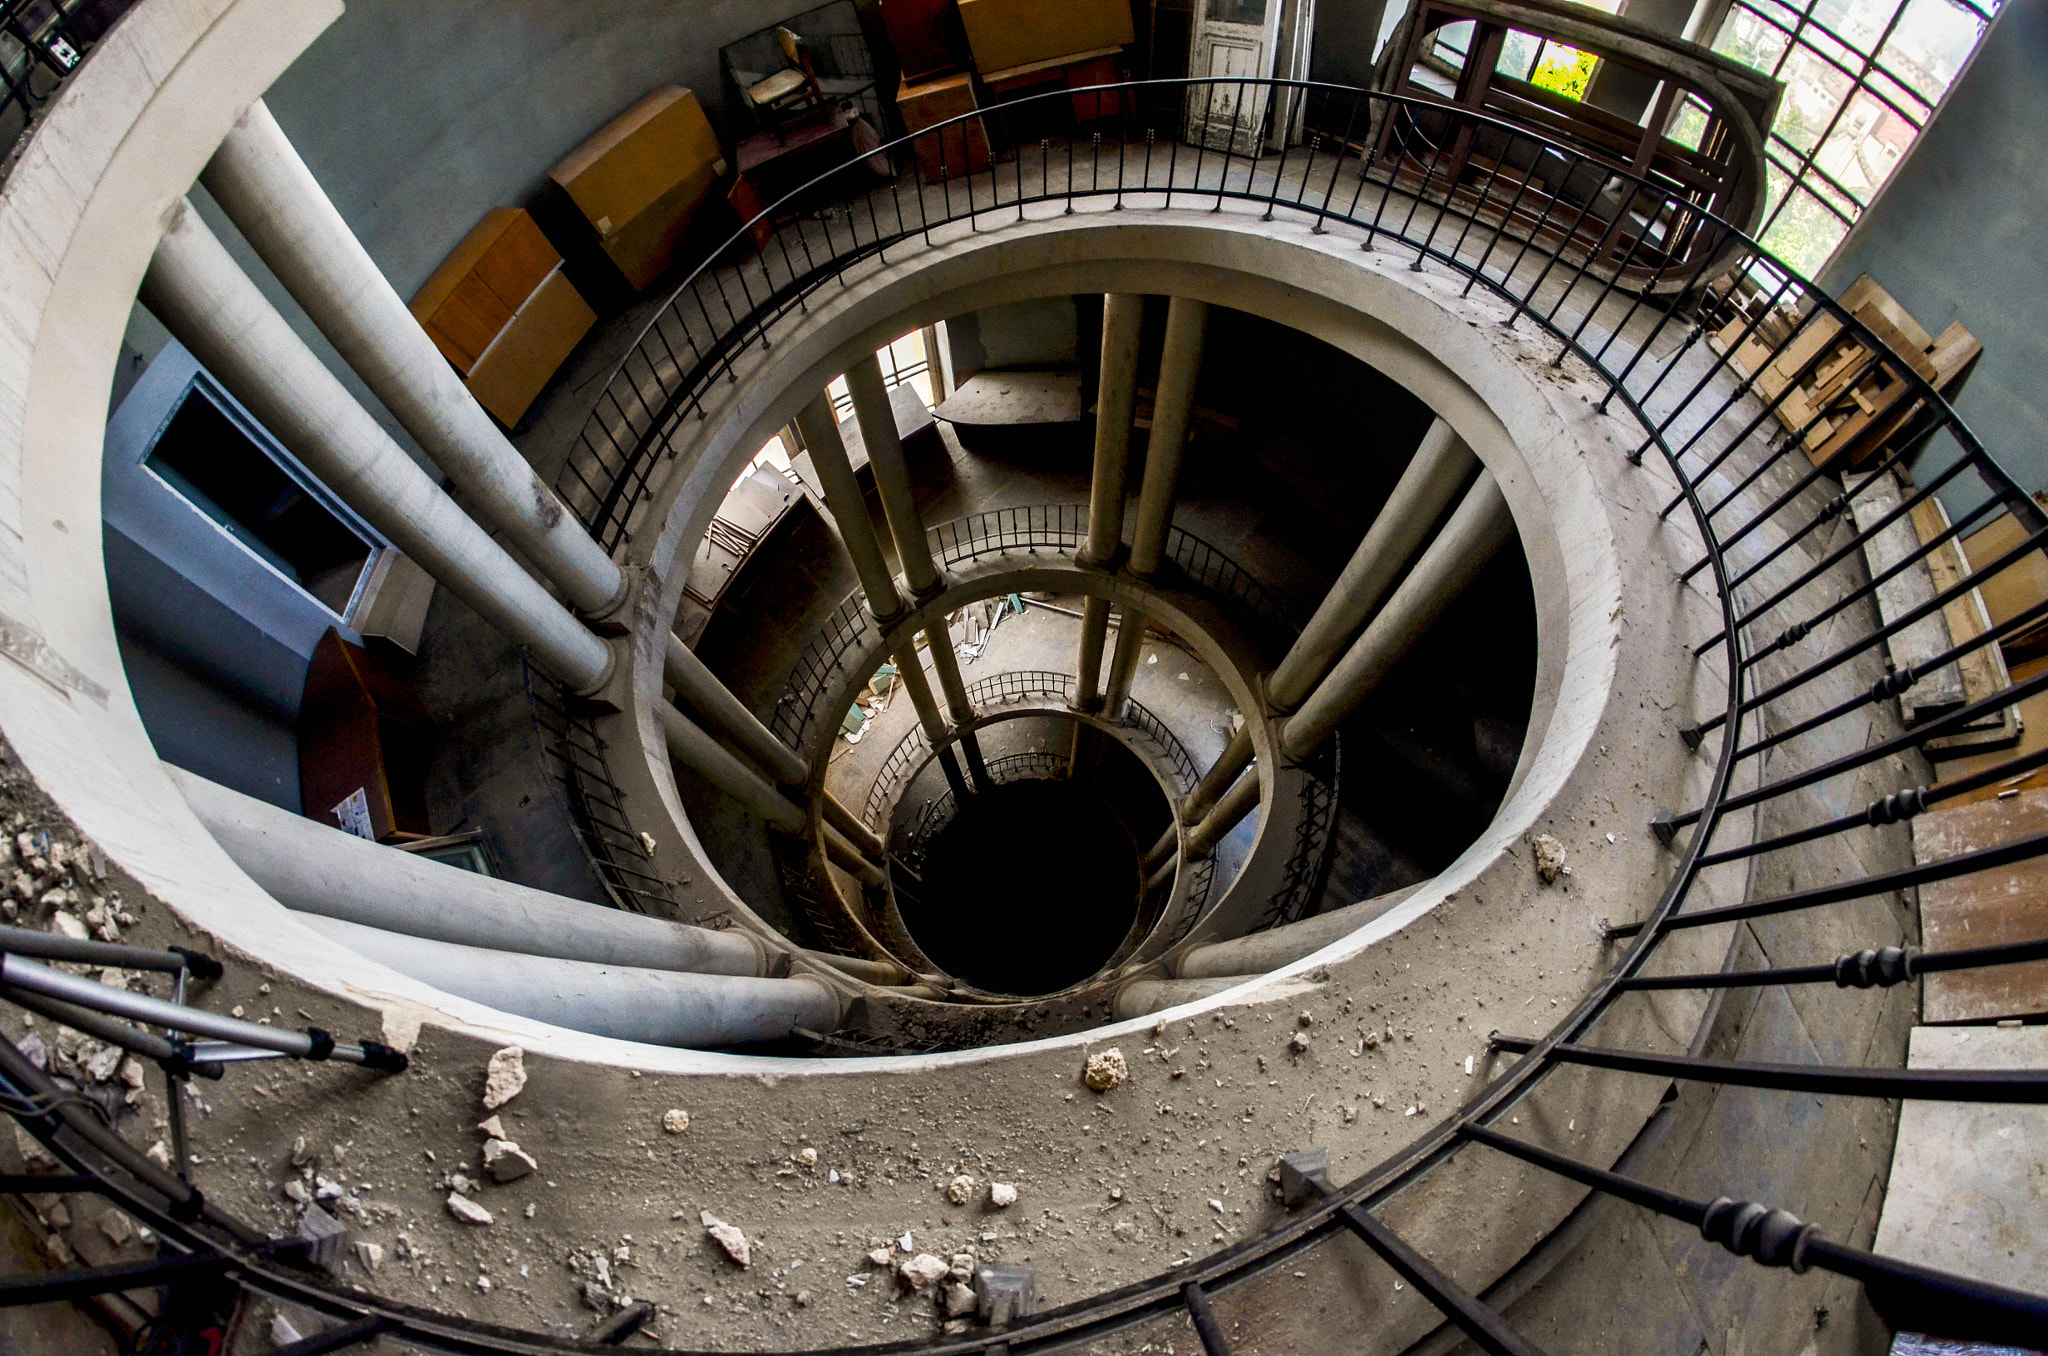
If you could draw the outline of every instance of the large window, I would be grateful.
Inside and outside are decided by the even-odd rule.
[[[1996,0],[1733,0],[1712,43],[1715,50],[1773,75],[1787,87],[1767,144],[1767,206],[1760,230],[1763,245],[1810,276],[1821,268],[1901,160],[1978,44],[1999,7]],[[1700,120],[1700,110],[1687,109],[1672,134],[1683,141],[1687,122]]]

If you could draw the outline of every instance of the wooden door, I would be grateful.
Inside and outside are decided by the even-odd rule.
[[[1186,137],[1191,143],[1246,156],[1257,156],[1264,140],[1269,100],[1267,86],[1229,82],[1261,80],[1273,76],[1279,41],[1284,0],[1197,0],[1190,50],[1189,75],[1195,79],[1212,79],[1216,84],[1191,86]]]

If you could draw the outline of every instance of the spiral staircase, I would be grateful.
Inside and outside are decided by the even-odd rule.
[[[1164,94],[1207,110],[1209,81],[1139,89],[1087,140],[1041,141],[972,174],[842,168],[761,217],[655,306],[600,388],[561,388],[510,472],[399,362],[376,368],[374,311],[348,311],[346,226],[312,209],[259,95],[333,17],[325,5],[143,0],[53,100],[0,189],[0,232],[26,246],[9,309],[7,469],[21,523],[4,586],[6,784],[21,924],[0,935],[0,987],[33,1018],[0,1043],[23,1197],[56,1266],[0,1280],[10,1306],[87,1302],[161,1351],[208,1339],[283,1350],[549,1351],[652,1341],[675,1350],[1206,1351],[1867,1350],[1893,1328],[2025,1343],[2048,1331],[2048,1299],[1872,1250],[1900,1101],[2041,1102],[2048,1071],[1904,1068],[1921,973],[2038,960],[2048,943],[1923,953],[1907,891],[2038,854],[2038,839],[1915,865],[1902,821],[2028,762],[1936,785],[1891,700],[1916,676],[1887,671],[1880,615],[1843,484],[1811,464],[1708,333],[1760,340],[1757,297],[1858,330],[1836,301],[1664,186],[1610,170],[1583,204],[1470,191],[1475,140],[1495,180],[1562,153],[1538,131],[1333,86],[1289,84],[1308,134],[1261,158],[1145,119]],[[497,636],[535,771],[595,882],[591,900],[470,875],[328,831],[158,762],[125,687],[97,552],[63,524],[93,521],[110,340],[138,293],[246,404],[335,462],[331,479]],[[1398,388],[1406,435],[1364,428],[1380,489],[1355,501],[1352,548],[1290,591],[1200,535],[1187,436],[1204,354],[1242,316]],[[1093,442],[1062,498],[1039,493],[928,524],[873,353],[903,333],[1006,300],[1105,297]],[[691,558],[739,469],[794,423],[842,554],[802,615],[747,619],[790,663],[778,682],[739,692],[673,633]],[[269,322],[181,198],[199,177],[386,405],[444,421],[461,502],[375,465],[284,344],[237,347]],[[1361,805],[1416,799],[1482,714],[1455,667],[1492,654],[1488,705],[1527,699],[1513,768],[1477,791],[1478,826],[1410,877],[1368,872],[1342,852]],[[2004,509],[2031,535],[1922,611],[2041,546],[2040,512],[1929,388],[1919,483],[1971,497],[1950,534]],[[1072,665],[962,675],[945,620],[971,603],[1030,594],[1065,600]],[[917,721],[856,799],[826,788],[843,715],[888,664]],[[1143,699],[1147,636],[1174,644],[1242,717],[1227,736]],[[1037,825],[1086,825],[1100,850],[978,882]],[[947,966],[1054,920],[1057,968]],[[1133,445],[1142,370],[1156,373],[1148,436]],[[845,375],[857,417],[844,429],[824,390]],[[1427,701],[1438,723],[1399,721],[1387,695]],[[340,231],[318,261],[291,257],[313,231]],[[880,520],[845,446],[858,428]],[[1654,230],[1593,214],[1617,196]]]

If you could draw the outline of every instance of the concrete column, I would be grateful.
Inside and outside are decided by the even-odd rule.
[[[514,1014],[595,1035],[659,1045],[707,1048],[786,1038],[794,1028],[828,1032],[839,1023],[840,1001],[825,985],[811,978],[771,979],[694,974],[521,955],[418,938],[315,915],[299,915],[302,922],[350,950],[447,993]]]
[[[441,470],[463,490],[479,515],[506,536],[516,550],[583,612],[594,615],[616,609],[628,587],[621,570],[556,498],[463,384],[342,218],[260,99],[236,122],[200,179],[277,278]]]
[[[798,428],[825,493],[826,503],[849,554],[872,614],[884,627],[894,622],[906,608],[887,565],[843,442],[829,396],[822,391],[796,416]],[[956,797],[971,794],[948,747],[952,735],[939,711],[912,641],[907,639],[894,649],[899,678],[908,692]],[[935,651],[948,643],[942,635],[931,644]]]
[[[1378,614],[1296,713],[1285,720],[1281,739],[1283,754],[1297,760],[1316,748],[1356,708],[1515,533],[1511,515],[1492,474],[1483,470],[1442,530]]]
[[[1170,301],[1144,474],[1141,481],[1130,559],[1130,571],[1143,580],[1158,570],[1172,517],[1178,478],[1185,448],[1203,350],[1207,310],[1206,304],[1177,296]]]
[[[849,369],[845,375],[905,584],[914,599],[924,600],[943,588],[915,501],[895,417],[877,357],[872,354]],[[943,626],[929,626],[924,629],[935,673],[955,728],[965,726],[976,717],[960,672],[958,660]],[[970,731],[959,737],[976,789],[989,788],[979,742]]]
[[[1182,954],[1175,966],[1176,975],[1186,979],[1205,979],[1262,974],[1304,958],[1347,936],[1396,907],[1425,886],[1427,881],[1372,899],[1292,923],[1226,941],[1194,946]]]
[[[822,391],[799,412],[796,421],[824,491],[827,506],[853,564],[871,614],[885,625],[894,621],[904,610],[904,603],[882,553],[880,543],[841,436],[830,397]]]
[[[246,874],[286,908],[427,939],[559,959],[715,974],[761,975],[767,967],[768,949],[744,932],[703,929],[567,898],[454,867],[342,832],[165,764],[164,769],[208,832]]]
[[[528,647],[543,667],[580,694],[602,688],[613,664],[613,651],[531,576],[419,468],[310,350],[227,253],[188,202],[176,203],[143,281],[140,298],[181,343],[311,471],[404,553],[506,635]]]
[[[1223,838],[1227,836],[1246,815],[1259,804],[1260,790],[1259,778],[1255,771],[1247,771],[1188,834],[1185,851],[1190,860],[1208,855]]]
[[[718,732],[783,785],[800,786],[808,781],[808,771],[802,759],[763,725],[680,639],[671,632],[666,638],[663,673],[683,700]]]
[[[941,584],[915,501],[895,416],[877,356],[871,354],[848,369],[845,375],[858,423],[906,585],[914,598],[922,599],[937,591]],[[811,434],[807,426],[804,433],[808,445]]]
[[[1478,464],[1476,457],[1441,419],[1431,425],[1388,500],[1289,652],[1266,680],[1264,694],[1268,708],[1284,714],[1293,711],[1332,668],[1347,645],[1372,614]],[[1248,724],[1240,729],[1182,806],[1183,822],[1197,822],[1252,761],[1252,743]]]
[[[1300,709],[1284,721],[1280,731],[1281,755],[1300,760],[1322,743],[1366,698],[1514,533],[1512,519],[1491,472],[1482,472],[1449,521],[1386,604]],[[1216,802],[1189,835],[1188,855],[1206,854],[1258,802],[1257,778],[1248,774]],[[1232,758],[1239,744],[1235,738],[1216,768]]]
[[[731,743],[784,787],[804,787],[808,781],[808,769],[797,754],[772,734],[672,632],[666,638],[663,673],[685,701]],[[884,850],[880,841],[827,791],[822,802],[826,819],[871,856],[880,856]]]
[[[1143,296],[1111,293],[1105,299],[1088,535],[1077,562],[1098,569],[1111,564],[1121,546],[1143,312]],[[1074,708],[1083,711],[1098,710],[1102,659],[1110,607],[1109,599],[1089,596],[1084,603]]]
[[[656,707],[669,752],[676,759],[779,831],[792,834],[802,833],[808,819],[803,810],[784,797],[769,782],[665,701]]]
[[[1185,980],[1141,979],[1130,981],[1117,990],[1113,1000],[1115,1017],[1120,1020],[1131,1020],[1184,1004],[1201,1000],[1248,982],[1256,976],[1250,974],[1217,979]]]
[[[1389,498],[1289,652],[1267,680],[1265,696],[1270,706],[1281,713],[1294,711],[1336,663],[1344,648],[1365,624],[1418,550],[1427,542],[1437,522],[1479,466],[1468,446],[1439,418],[1428,430]]]
[[[823,838],[823,844],[828,860],[869,888],[880,889],[886,888],[888,881],[886,876],[876,864],[868,859],[842,835],[827,824]]]
[[[1121,614],[1119,628],[1105,689],[1103,710],[1110,720],[1119,719],[1128,696],[1142,652],[1142,647],[1147,629],[1147,621],[1143,614],[1126,605]]]
[[[822,802],[823,821],[865,856],[879,861],[886,856],[886,844],[827,791]]]
[[[947,782],[957,799],[963,799],[972,793],[949,746],[951,734],[934,698],[913,641],[907,637],[895,650],[898,678],[910,697]]]

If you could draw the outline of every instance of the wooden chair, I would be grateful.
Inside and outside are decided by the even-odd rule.
[[[777,27],[775,35],[787,65],[784,69],[751,86],[747,92],[750,105],[766,127],[784,127],[827,111],[829,107],[818,82],[803,39],[787,27]]]

